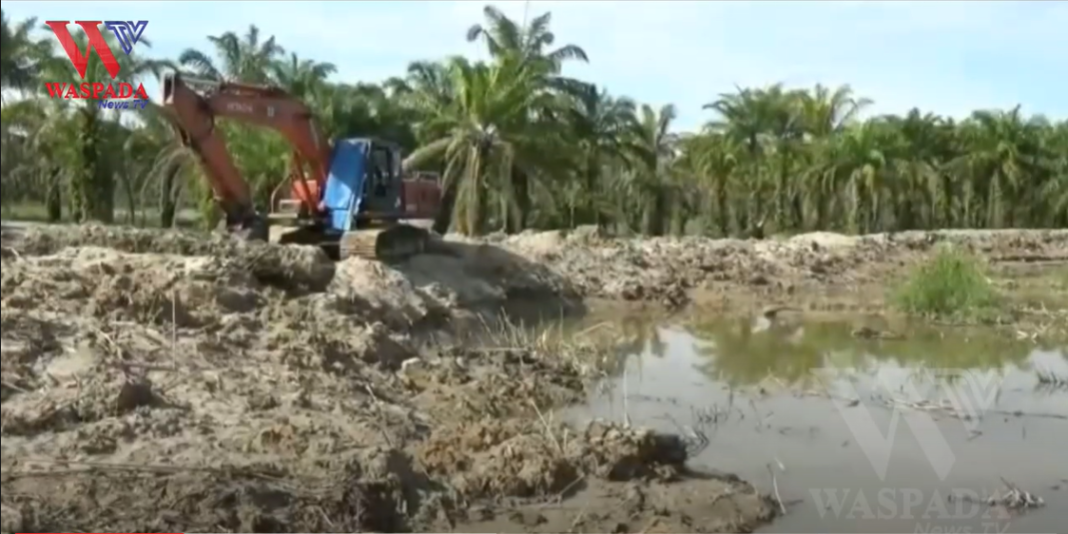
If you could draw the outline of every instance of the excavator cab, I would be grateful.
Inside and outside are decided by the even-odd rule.
[[[402,218],[404,188],[400,170],[399,148],[389,143],[363,138],[351,138],[335,140],[321,203],[325,214],[327,229],[336,232],[345,232],[379,221],[394,221]]]
[[[423,252],[429,235],[421,229],[397,223],[409,215],[405,203],[407,182],[403,180],[400,148],[393,143],[365,138],[337,139],[334,143],[322,198],[326,234],[338,236],[341,257],[358,256],[382,258],[405,257]]]

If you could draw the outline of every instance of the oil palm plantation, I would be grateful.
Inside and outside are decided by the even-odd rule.
[[[214,56],[194,48],[185,49],[177,59],[181,67],[201,78],[216,81],[240,81],[248,83],[265,83],[269,81],[272,70],[278,66],[277,62],[285,53],[285,49],[278,45],[274,36],[263,39],[259,28],[251,24],[242,36],[234,32],[226,32],[220,35],[206,37],[214,49]]]
[[[580,202],[572,203],[567,223],[571,227],[580,224],[592,224],[601,225],[614,218],[614,207],[605,196],[596,193],[608,187],[608,178],[613,167],[618,165],[626,155],[635,152],[640,134],[640,125],[637,119],[635,103],[631,99],[611,97],[606,90],[588,84],[573,100],[567,108],[567,118],[578,141],[576,179],[572,181],[581,195]],[[582,210],[576,217],[575,208]]]
[[[597,61],[576,44],[559,45],[548,13],[517,22],[491,6],[484,9],[482,21],[455,37],[488,54],[484,63],[464,58],[415,61],[389,81],[339,80],[335,65],[291,51],[256,25],[207,37],[208,49],[189,48],[175,58],[152,61],[123,56],[123,75],[140,76],[168,63],[199,79],[278,85],[311,105],[329,136],[379,136],[397,140],[409,153],[407,168],[439,172],[444,178],[446,203],[436,227],[467,233],[569,227],[587,224],[651,234],[686,233],[725,235],[760,233],[767,222],[778,233],[822,229],[859,232],[944,227],[1068,227],[1068,122],[1026,116],[1021,108],[979,112],[961,121],[917,109],[900,116],[860,117],[870,102],[847,86],[794,88],[782,84],[739,88],[717,95],[703,110],[708,122],[701,131],[683,135],[673,129],[676,108],[636,103],[612,87],[601,87],[565,75],[569,61]],[[148,112],[139,121],[118,121],[102,109],[61,107],[37,94],[43,75],[60,81],[72,78],[69,62],[57,54],[51,34],[35,33],[35,20],[14,21],[3,15],[0,77],[4,90],[4,203],[23,198],[67,209],[74,217],[110,219],[115,198],[125,206],[160,203],[159,222],[173,220],[175,201],[200,203],[210,216],[210,198],[189,152],[174,143],[165,121]],[[262,200],[285,174],[287,145],[274,134],[223,123],[233,157]],[[98,61],[90,61],[86,80],[103,75]],[[70,184],[66,196],[57,196],[59,182]]]
[[[39,132],[51,132],[56,135],[67,134],[67,139],[53,145],[57,152],[48,155],[66,163],[69,187],[67,193],[72,218],[76,220],[96,220],[111,223],[114,213],[116,160],[108,155],[109,140],[116,140],[120,112],[101,109],[94,100],[36,100],[35,103],[50,110],[45,114],[50,125],[41,125]],[[120,69],[117,76],[113,78],[100,61],[89,61],[83,75],[73,70],[65,51],[53,46],[47,36],[30,50],[39,56],[35,59],[39,78],[68,85],[76,85],[84,82],[105,84],[127,83],[137,87],[146,76],[158,76],[165,63],[144,58],[136,51],[116,56]],[[89,49],[85,33],[73,33],[73,37],[79,49]],[[103,34],[111,49],[120,49],[113,35]],[[140,39],[139,48],[151,48],[151,42],[146,39]],[[42,91],[45,85],[38,84]],[[67,124],[75,124],[72,129]]]
[[[541,89],[543,69],[510,59],[491,63],[472,63],[462,58],[453,58],[447,67],[451,95],[457,95],[444,107],[437,106],[421,109],[423,128],[428,132],[439,132],[439,136],[430,140],[408,158],[407,166],[416,167],[433,158],[442,158],[445,163],[444,181],[446,209],[436,226],[443,231],[450,221],[457,232],[479,234],[489,230],[491,221],[500,229],[522,226],[522,206],[517,201],[515,176],[519,171],[528,177],[541,176],[552,167],[552,158],[540,157],[543,149],[555,142],[549,123],[533,117],[530,110],[550,108],[554,105],[553,97]],[[423,104],[437,104],[434,94],[411,100]]]
[[[30,89],[39,78],[39,73],[41,62],[47,55],[48,50],[44,42],[35,40],[31,34],[38,25],[37,18],[30,18],[13,25],[7,15],[0,10],[0,85],[4,89],[11,89],[23,91]]]

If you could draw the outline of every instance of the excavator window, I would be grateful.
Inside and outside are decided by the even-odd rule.
[[[392,175],[391,171],[392,167],[391,154],[388,148],[383,146],[374,146],[371,151],[371,172],[372,194],[376,196],[385,196],[388,192],[391,182]]]

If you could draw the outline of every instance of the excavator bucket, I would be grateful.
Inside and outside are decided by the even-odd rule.
[[[387,261],[402,261],[425,252],[429,245],[431,237],[429,232],[424,229],[405,224],[399,224],[386,228],[373,228],[349,231],[344,234],[339,243],[339,256],[341,260],[352,257],[357,257],[370,260]]]

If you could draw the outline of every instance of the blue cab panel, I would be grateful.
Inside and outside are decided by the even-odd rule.
[[[363,192],[365,173],[365,165],[371,145],[368,139],[338,139],[334,143],[329,172],[323,194],[323,200],[327,215],[327,224],[330,230],[341,232],[350,230],[355,216],[359,211]]]

